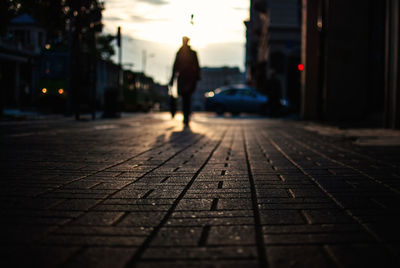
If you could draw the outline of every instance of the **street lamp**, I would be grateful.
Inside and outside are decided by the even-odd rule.
[[[152,53],[148,55],[147,56],[147,52],[148,51],[144,50],[142,52],[142,71],[144,75],[145,73],[147,61],[147,57],[152,58],[156,55]]]

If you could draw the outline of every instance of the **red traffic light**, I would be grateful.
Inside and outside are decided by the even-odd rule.
[[[304,69],[304,65],[302,64],[298,64],[298,66],[297,66],[299,71],[303,71]]]

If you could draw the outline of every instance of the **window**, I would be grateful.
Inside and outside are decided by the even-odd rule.
[[[19,42],[24,43],[25,41],[25,35],[24,31],[20,30],[15,30],[14,33],[14,37],[17,42]]]
[[[237,90],[235,89],[229,89],[222,91],[221,94],[225,95],[232,96],[237,94]]]

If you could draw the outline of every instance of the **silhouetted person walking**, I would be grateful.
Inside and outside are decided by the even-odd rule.
[[[177,78],[178,84],[178,93],[182,98],[183,105],[184,125],[187,127],[189,124],[191,109],[191,97],[196,88],[197,81],[200,80],[200,69],[196,52],[190,48],[189,43],[189,38],[185,36],[182,39],[182,47],[178,51],[174,62],[171,80],[169,85],[172,85],[174,78]]]

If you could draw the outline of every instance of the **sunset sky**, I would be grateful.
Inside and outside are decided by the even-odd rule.
[[[245,28],[243,23],[249,16],[249,6],[250,0],[117,0],[105,0],[105,10],[103,14],[104,32],[115,34],[117,26],[121,26],[124,37],[123,42],[123,62],[133,64],[133,71],[143,71],[143,55],[147,55],[145,68],[146,74],[154,77],[156,81],[163,83],[168,81],[175,54],[181,43],[182,35],[190,36],[192,48],[198,51],[201,66],[239,66],[243,71],[244,63]],[[194,14],[193,25],[190,23],[191,15]]]

